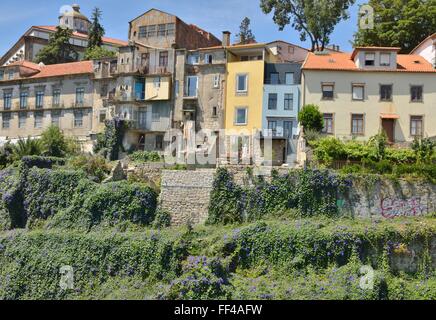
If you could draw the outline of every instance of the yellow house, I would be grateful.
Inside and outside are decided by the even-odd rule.
[[[275,58],[265,44],[256,44],[238,45],[232,46],[227,48],[227,78],[226,97],[225,120],[225,129],[240,132],[244,132],[262,129],[262,116],[263,94],[264,78],[265,62],[270,62]]]

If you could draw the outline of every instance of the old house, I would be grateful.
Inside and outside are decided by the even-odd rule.
[[[116,89],[109,102],[114,106],[114,115],[133,122],[133,126],[126,139],[126,146],[148,150],[164,150],[164,137],[166,132],[173,127],[174,107],[178,92],[184,83],[176,82],[176,75],[177,51],[182,50],[193,50],[221,45],[220,41],[211,34],[196,26],[187,24],[177,17],[159,10],[152,9],[129,22],[129,45],[120,48],[117,65],[116,84]]]
[[[27,61],[21,61],[0,67],[0,71],[3,75],[0,79],[0,138],[3,142],[29,136],[38,137],[49,125],[56,125],[67,135],[76,137],[84,143],[89,142],[93,133],[98,132],[101,112],[97,102],[99,95],[96,94],[94,86],[94,73],[93,62],[89,61],[52,65],[35,64]],[[90,149],[89,143],[86,149]]]
[[[436,71],[431,64],[418,54],[406,55],[398,54],[399,48],[369,47],[357,47],[351,54],[334,52],[324,53],[310,53],[302,68],[302,94],[303,104],[314,104],[319,106],[321,111],[324,115],[324,133],[342,138],[365,140],[383,131],[387,134],[390,143],[412,142],[416,137],[429,137],[436,136],[436,115],[435,111],[436,101]]]

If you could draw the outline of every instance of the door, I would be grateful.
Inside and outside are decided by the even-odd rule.
[[[389,143],[393,143],[395,142],[394,129],[395,120],[393,119],[383,119],[382,122],[382,128],[385,133],[386,133],[388,140]]]

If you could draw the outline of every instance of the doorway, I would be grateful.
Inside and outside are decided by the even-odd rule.
[[[393,119],[382,119],[382,128],[385,133],[386,133],[387,137],[389,143],[394,143],[395,141],[395,136],[394,132],[395,126],[395,120]]]

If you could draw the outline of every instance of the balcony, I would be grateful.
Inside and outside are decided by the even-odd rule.
[[[292,131],[290,130],[285,130],[282,128],[278,127],[277,129],[265,129],[261,131],[261,138],[284,139],[292,139]]]
[[[117,69],[118,73],[124,74],[129,73],[135,73],[145,75],[167,75],[172,73],[169,67],[167,66],[151,66],[147,64],[137,64],[133,65],[129,64],[124,64],[122,65],[118,65]]]
[[[95,61],[95,66],[94,70],[95,76],[98,79],[106,78],[110,78],[114,76],[117,72],[117,60],[113,60],[107,61],[108,60],[105,60],[101,61]]]
[[[77,101],[71,102],[70,107],[71,108],[85,108],[92,107],[92,101],[87,99],[82,100],[84,101]]]

